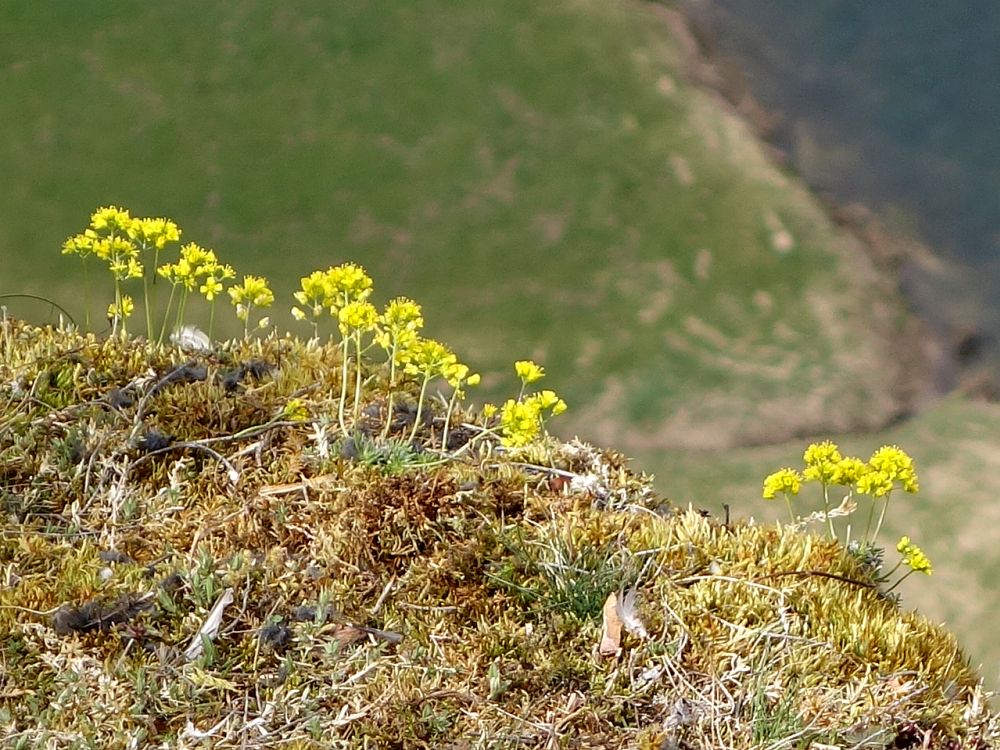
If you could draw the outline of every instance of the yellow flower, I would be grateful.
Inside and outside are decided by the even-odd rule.
[[[838,446],[830,440],[819,443],[814,443],[808,446],[803,456],[806,467],[803,473],[806,480],[816,480],[825,484],[833,481],[838,466],[842,459]]]
[[[882,497],[889,494],[893,488],[893,482],[890,476],[884,472],[870,469],[857,480],[857,488],[859,493],[871,495],[874,497]]]
[[[115,319],[127,319],[134,313],[134,301],[129,295],[122,296],[119,306],[113,303],[109,305],[107,310],[108,318]]]
[[[498,411],[498,407],[494,404],[490,403],[485,403],[482,408],[482,414],[485,419],[489,419],[496,415]]]
[[[446,366],[442,373],[445,379],[452,387],[457,389],[464,383],[467,385],[477,385],[480,381],[480,375],[475,373],[471,373],[469,367],[456,361]]]
[[[327,273],[318,270],[312,272],[309,276],[301,277],[300,282],[301,290],[293,294],[295,300],[311,311],[314,318],[319,317],[333,296],[334,292]],[[300,310],[302,317],[297,319],[301,320],[305,319],[305,313]]]
[[[236,307],[237,317],[241,320],[246,321],[251,307],[268,307],[274,302],[273,292],[269,289],[266,279],[248,274],[240,285],[235,285],[228,290],[232,303]]]
[[[774,499],[778,493],[782,493],[786,495],[797,495],[800,490],[803,479],[801,475],[796,471],[790,468],[783,468],[771,474],[764,480],[763,489],[763,499]]]
[[[534,395],[528,400],[533,400],[537,403],[539,410],[551,411],[552,415],[557,415],[563,413],[567,408],[566,403],[556,395],[555,391],[549,390],[544,390]]]
[[[391,351],[394,345],[397,349],[404,349],[409,346],[417,339],[419,330],[423,327],[424,322],[420,305],[405,297],[398,297],[389,302],[379,319],[379,324],[375,339],[376,343],[387,351]]]
[[[500,410],[501,442],[505,447],[518,447],[525,446],[531,443],[540,435],[541,425],[538,402],[534,400],[520,401],[508,399]]]
[[[846,486],[851,485],[858,481],[861,477],[869,471],[868,465],[861,460],[855,457],[846,457],[836,464],[832,480],[834,484]]]
[[[536,381],[544,377],[544,368],[529,360],[515,361],[515,370],[518,376],[522,381],[526,385]]]
[[[292,421],[301,422],[306,421],[309,417],[309,411],[304,401],[297,398],[293,398],[288,401],[282,412],[282,416],[286,419]]]
[[[420,375],[427,379],[443,374],[448,367],[456,362],[456,357],[448,347],[433,339],[420,338],[401,353],[400,358],[405,364],[404,371],[411,375]]]
[[[326,273],[327,296],[325,300],[325,305],[330,308],[332,314],[351,301],[365,301],[370,295],[373,288],[373,282],[361,266],[353,263],[346,263],[339,266],[330,268]]]
[[[119,257],[109,261],[109,267],[114,277],[118,280],[126,280],[132,278],[141,278],[143,270],[141,263],[133,257]]]
[[[883,479],[883,486],[887,481],[890,491],[894,482],[898,481],[906,492],[913,493],[919,491],[919,484],[912,459],[896,445],[885,445],[874,452],[868,462],[874,473],[880,474]]]
[[[131,221],[128,231],[129,236],[134,240],[138,240],[144,248],[153,248],[157,250],[162,250],[168,242],[178,242],[181,232],[173,221],[163,218],[136,218]]]
[[[205,296],[206,300],[211,301],[223,290],[223,285],[220,280],[218,280],[214,274],[210,274],[205,280],[205,282],[199,287],[199,291]]]
[[[365,301],[355,301],[349,303],[340,309],[338,314],[340,331],[345,336],[356,331],[371,331],[375,326],[378,319],[378,313],[374,305]]]
[[[545,411],[555,416],[566,410],[566,403],[550,390],[544,390],[526,399],[516,401],[512,399],[507,400],[500,410],[501,444],[507,447],[518,447],[528,445],[537,439],[543,433]],[[495,407],[488,411],[484,406],[483,413],[488,419],[496,411]]]
[[[84,233],[78,234],[67,239],[62,246],[62,254],[77,254],[83,257],[94,254],[94,243],[98,238],[96,233],[91,229],[87,229]]]
[[[916,545],[911,542],[908,536],[903,536],[897,545],[897,551],[903,555],[904,561],[913,571],[922,572],[928,575],[932,574],[932,564],[923,551]]]
[[[91,216],[91,228],[97,231],[106,231],[112,234],[119,233],[128,233],[132,224],[132,220],[128,211],[124,209],[120,209],[115,206],[101,207]]]

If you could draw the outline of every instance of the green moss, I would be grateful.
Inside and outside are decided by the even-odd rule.
[[[661,747],[672,742],[747,748],[786,742],[881,743],[926,731],[931,747],[978,746],[997,740],[996,718],[984,706],[980,683],[953,636],[886,598],[872,570],[833,541],[786,527],[730,523],[666,506],[620,454],[548,439],[519,452],[502,450],[491,437],[456,455],[434,450],[444,420],[438,405],[400,460],[386,458],[400,447],[380,440],[385,374],[373,370],[363,397],[365,452],[320,450],[317,424],[336,411],[340,372],[337,349],[278,338],[227,344],[196,361],[206,378],[162,384],[164,374],[193,363],[172,349],[148,351],[144,343],[35,328],[7,319],[2,333],[0,465],[7,500],[0,551],[1,732],[9,746],[126,747],[129,737],[168,748],[208,742],[214,747],[447,747],[544,745],[553,737],[570,746]],[[626,631],[616,655],[600,656],[605,600],[631,589],[647,636]],[[33,384],[72,354],[75,363],[59,404],[34,397]],[[249,357],[279,366],[228,391],[218,374]],[[201,655],[184,656],[214,606],[232,593],[215,634],[201,640]],[[137,440],[154,428],[175,438],[176,449],[149,452]],[[314,422],[276,421],[290,398],[302,399]],[[110,403],[115,388],[134,398]]]

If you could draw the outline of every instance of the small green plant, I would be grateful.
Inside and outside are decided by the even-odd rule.
[[[515,363],[515,370],[521,381],[521,388],[517,399],[508,399],[500,409],[501,441],[505,447],[521,447],[536,441],[544,432],[545,417],[559,415],[567,409],[566,403],[550,390],[543,390],[525,398],[525,391],[528,385],[537,381],[544,377],[544,368],[529,360],[522,360]]]
[[[200,291],[211,304],[211,314],[209,326],[210,336],[214,320],[215,298],[223,289],[222,281],[235,278],[235,271],[231,266],[219,263],[213,250],[205,249],[194,243],[188,243],[181,248],[179,261],[174,264],[165,264],[157,269],[157,273],[171,283],[171,290],[158,340],[162,342],[168,322],[175,293],[180,287],[180,293],[174,325],[178,329],[182,325],[188,295],[195,290]],[[147,310],[149,308],[147,292]]]
[[[394,298],[380,312],[369,300],[375,284],[360,265],[345,263],[302,276],[291,313],[296,320],[311,322],[314,340],[319,336],[321,322],[328,317],[336,321],[340,336],[340,392],[337,404],[337,423],[342,439],[349,440],[365,431],[359,428],[366,385],[377,372],[378,363],[366,356],[374,346],[385,352],[388,375],[385,384],[384,418],[380,434],[383,443],[389,440],[398,403],[406,397],[407,384],[417,389],[415,413],[405,442],[412,443],[424,426],[430,385],[439,377],[450,387],[450,395],[441,399],[445,411],[439,445],[446,454],[458,403],[465,398],[468,387],[478,385],[481,379],[442,342],[420,336],[424,321],[420,305],[405,297]],[[224,282],[236,279],[234,267],[220,262],[215,252],[190,241],[179,248],[177,261],[160,264],[161,254],[180,240],[181,230],[168,218],[133,218],[127,210],[112,205],[93,212],[88,228],[64,242],[63,254],[77,254],[85,263],[91,255],[106,263],[114,281],[114,301],[107,307],[113,334],[127,335],[126,324],[136,307],[126,285],[141,278],[148,340],[161,346],[169,326],[175,330],[170,339],[183,346],[184,332],[210,345],[217,296],[227,292],[246,339],[252,330],[269,327],[269,317],[255,318],[258,311],[272,306],[275,297],[265,278],[248,274],[227,289]],[[521,384],[517,399],[509,399],[499,408],[486,404],[481,413],[483,427],[469,444],[498,433],[504,448],[519,448],[532,444],[545,434],[545,420],[566,410],[566,404],[552,389],[526,394],[527,387],[544,377],[544,369],[528,359],[514,363]],[[208,337],[184,323],[190,294],[199,292],[211,306]],[[158,334],[154,336],[154,285],[158,276],[170,284],[170,295],[160,315]],[[305,403],[293,400],[282,417],[289,421],[302,421],[310,415]],[[143,255],[152,253],[152,263],[143,263]]]
[[[249,335],[249,323],[253,309],[269,307],[274,302],[274,296],[268,285],[267,280],[261,277],[249,275],[244,277],[243,282],[239,285],[231,287],[228,291],[238,319],[244,323],[244,339]],[[266,328],[269,324],[269,320],[266,316],[257,322],[257,328]]]
[[[797,521],[791,505],[791,497],[797,495],[803,482],[816,481],[823,486],[824,511],[820,514],[826,522],[831,539],[837,537],[833,521],[834,516],[849,515],[856,507],[855,496],[869,496],[871,500],[863,541],[876,538],[881,528],[892,493],[900,487],[907,493],[916,493],[920,487],[912,459],[897,446],[885,445],[875,451],[867,462],[855,457],[843,457],[837,445],[831,441],[809,444],[803,456],[805,467],[802,472],[788,467],[779,470],[766,477],[763,484],[763,497],[770,500],[780,494],[785,498],[792,523]],[[846,488],[846,494],[837,508],[831,508],[830,490],[837,486]],[[871,527],[877,504],[881,510],[873,533]],[[850,530],[849,526],[847,533],[849,542]]]
[[[868,496],[870,501],[864,535],[858,540],[851,541],[851,525],[846,526],[845,544],[869,569],[878,570],[881,566],[882,555],[874,543],[882,527],[892,492],[899,488],[908,493],[915,493],[920,489],[913,459],[896,445],[885,445],[876,450],[866,462],[856,457],[842,456],[839,447],[831,441],[809,444],[803,455],[804,467],[801,472],[787,466],[765,477],[762,496],[769,500],[783,495],[793,524],[798,522],[790,498],[799,494],[802,484],[815,481],[821,484],[823,491],[823,511],[811,515],[808,520],[822,519],[826,523],[830,539],[836,539],[837,535],[833,520],[835,516],[849,516],[857,507],[856,496]],[[914,572],[932,573],[931,563],[921,549],[905,535],[896,546],[902,558],[890,572],[880,579],[885,583],[904,563],[911,569],[884,593],[889,593]],[[837,507],[831,507],[830,491],[837,487],[844,487],[847,492]],[[879,505],[877,522],[872,532],[876,510]]]
[[[383,440],[388,436],[394,407],[393,392],[397,383],[397,371],[400,365],[400,353],[407,350],[415,343],[424,324],[421,308],[416,302],[404,297],[398,297],[389,302],[379,320],[375,340],[376,344],[387,352],[390,371],[388,384],[389,392],[386,410],[387,415],[382,434]]]
[[[142,280],[147,339],[154,339],[154,287],[157,275],[171,283],[171,293],[164,311],[157,341],[161,343],[171,319],[171,308],[180,288],[174,323],[177,328],[182,324],[188,295],[197,290],[212,304],[212,315],[214,319],[214,299],[223,289],[223,281],[235,278],[235,272],[231,266],[219,262],[214,252],[191,242],[180,248],[178,262],[159,265],[160,255],[169,245],[180,242],[181,231],[173,221],[163,218],[133,218],[129,211],[115,206],[98,208],[92,215],[89,226],[81,233],[67,239],[62,246],[62,253],[78,255],[84,263],[84,283],[88,286],[87,259],[92,256],[106,263],[114,283],[114,299],[107,309],[113,333],[125,332],[127,320],[134,312],[135,304],[132,296],[126,292],[125,283],[138,279]],[[153,253],[152,263],[144,263],[143,256]]]
[[[896,549],[902,556],[895,566],[883,579],[887,580],[904,564],[910,569],[896,581],[885,593],[889,593],[915,572],[920,572],[930,576],[933,571],[932,564],[921,548],[912,542],[909,537],[904,535],[896,545]]]
[[[382,473],[389,476],[401,474],[412,468],[433,464],[438,460],[434,455],[421,451],[410,442],[395,438],[384,440],[378,440],[359,434],[345,443],[352,446],[351,453],[355,454],[358,462],[378,469]]]
[[[779,696],[770,695],[766,685],[758,684],[750,707],[754,747],[772,747],[783,739],[796,736],[803,728],[796,712],[796,691],[787,689]]]

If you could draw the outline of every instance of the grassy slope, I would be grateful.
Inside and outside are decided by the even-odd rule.
[[[44,291],[66,300],[77,269],[55,251],[97,203],[118,201],[141,213],[166,213],[245,272],[266,273],[286,295],[306,271],[350,257],[368,265],[384,294],[410,293],[432,310],[431,327],[500,383],[511,352],[544,360],[558,388],[576,408],[570,430],[626,448],[718,445],[883,419],[899,406],[889,393],[899,373],[895,365],[875,366],[894,324],[891,303],[871,314],[875,282],[856,246],[833,231],[805,190],[770,166],[746,128],[681,79],[682,54],[654,7],[632,2],[496,2],[472,8],[427,0],[413,3],[246,3],[205,7],[196,3],[91,5],[55,10],[28,3],[5,6],[2,93],[14,124],[0,151],[7,176],[0,199],[0,251],[21,291]]]

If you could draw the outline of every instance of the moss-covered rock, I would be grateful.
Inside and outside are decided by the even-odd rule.
[[[385,371],[374,365],[365,370],[361,417],[344,433],[337,422],[342,372],[339,347],[282,338],[233,342],[196,357],[143,342],[28,326],[7,318],[0,329],[0,484],[4,532],[0,541],[0,732],[9,747],[291,747],[427,748],[504,747],[988,747],[1000,734],[979,681],[952,635],[900,607],[883,590],[877,569],[835,542],[796,528],[721,521],[693,509],[673,509],[619,454],[548,437],[525,448],[505,450],[482,414],[460,413],[446,450],[441,445],[445,411],[435,403],[415,422],[418,383],[402,383],[389,414]]]

